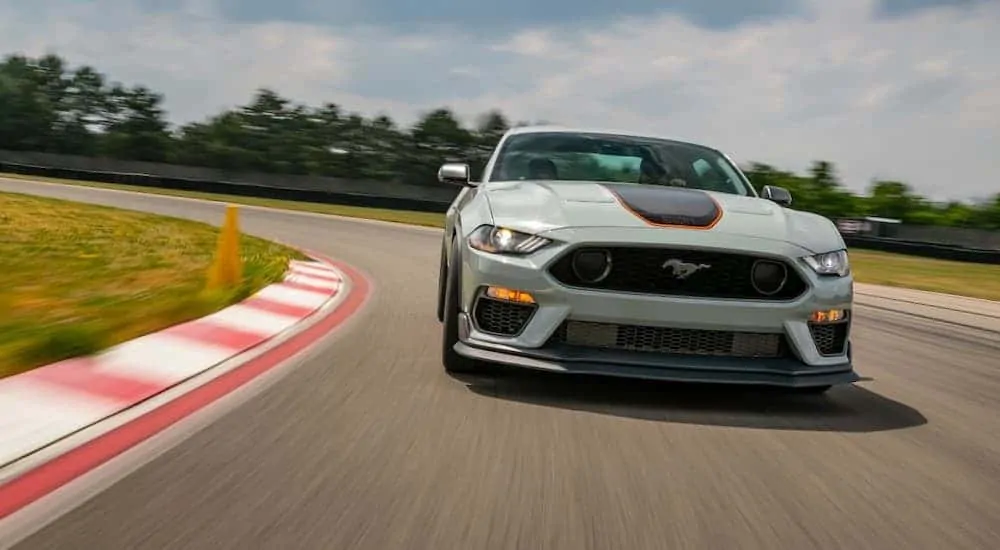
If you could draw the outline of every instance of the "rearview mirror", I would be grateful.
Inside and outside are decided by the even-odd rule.
[[[461,163],[446,163],[439,168],[438,175],[439,182],[466,186],[470,184],[470,169],[469,165]]]
[[[769,200],[785,207],[789,207],[792,203],[792,197],[789,191],[780,187],[765,185],[762,190],[762,198]]]

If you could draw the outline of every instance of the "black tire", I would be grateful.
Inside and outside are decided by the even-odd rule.
[[[450,373],[472,373],[477,371],[477,363],[473,360],[462,356],[455,352],[454,345],[459,341],[458,334],[458,320],[460,297],[459,265],[460,259],[454,241],[452,242],[451,267],[446,269],[445,288],[443,304],[442,351],[442,360],[445,370]]]
[[[437,308],[437,318],[440,323],[444,321],[445,294],[447,271],[447,265],[444,246],[442,244],[439,266],[438,291]]]

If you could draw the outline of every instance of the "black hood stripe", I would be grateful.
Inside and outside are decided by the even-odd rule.
[[[714,227],[722,217],[723,211],[719,204],[706,191],[654,185],[639,185],[602,183],[601,185],[610,191],[628,211],[652,225],[701,229],[708,229]]]

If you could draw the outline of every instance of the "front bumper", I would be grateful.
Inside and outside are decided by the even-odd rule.
[[[860,381],[849,360],[842,363],[820,368],[807,366],[794,359],[751,359],[673,355],[659,355],[643,358],[645,354],[604,350],[582,350],[556,347],[540,349],[517,348],[479,340],[467,339],[457,343],[454,349],[458,354],[473,359],[499,365],[570,374],[584,374],[679,382],[763,385],[795,388],[847,384]],[[471,327],[468,317],[463,314],[461,324]]]
[[[792,265],[810,288],[794,300],[738,300],[607,292],[566,287],[554,279],[547,268],[573,245],[552,246],[529,257],[507,257],[483,253],[467,247],[462,251],[460,340],[454,349],[461,355],[493,363],[558,372],[596,374],[666,380],[758,384],[798,387],[851,383],[860,380],[851,363],[848,323],[842,346],[833,353],[821,347],[807,319],[815,310],[852,309],[853,285],[851,278],[820,278],[803,265]],[[568,321],[638,326],[781,335],[787,352],[779,357],[734,357],[604,349],[566,345],[552,338]],[[505,334],[484,331],[476,319],[483,289],[491,285],[530,292],[537,304],[518,330]],[[759,243],[742,243],[731,237],[726,248],[750,250],[779,258],[797,258],[804,253],[785,243],[772,243],[770,250]],[[588,245],[601,242],[602,235],[592,234],[583,239]],[[635,243],[643,238],[637,233],[624,242]]]

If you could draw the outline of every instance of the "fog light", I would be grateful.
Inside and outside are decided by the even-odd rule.
[[[766,296],[770,296],[778,293],[783,289],[787,281],[788,275],[787,268],[784,263],[766,260],[759,260],[753,263],[751,271],[751,282],[754,289],[759,293]]]
[[[589,284],[594,284],[603,281],[610,273],[612,266],[612,261],[610,252],[606,250],[579,250],[573,256],[571,264],[573,272],[580,281]]]
[[[838,309],[833,309],[829,310],[824,310],[814,311],[810,316],[810,322],[815,323],[833,323],[841,321],[845,319],[847,314],[846,310]]]
[[[531,294],[525,291],[516,290],[503,287],[499,287],[489,286],[486,291],[486,295],[491,298],[504,301],[526,304],[534,304],[535,300]]]

